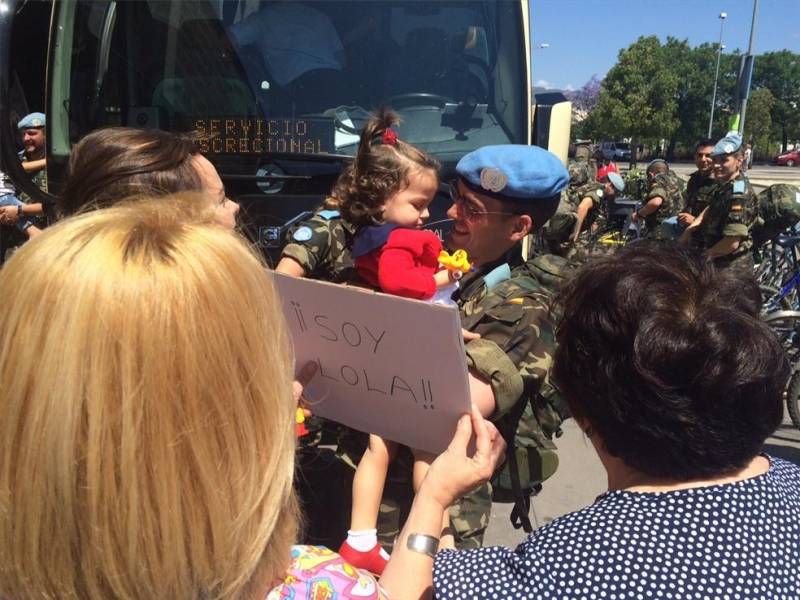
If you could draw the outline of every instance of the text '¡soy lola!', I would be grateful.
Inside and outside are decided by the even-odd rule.
[[[320,377],[333,382],[341,383],[354,388],[358,387],[367,392],[395,397],[402,394],[417,403],[421,403],[424,409],[434,409],[434,401],[431,380],[423,377],[417,378],[406,377],[396,374],[379,377],[369,373],[366,367],[357,367],[346,364],[332,365],[324,362],[319,358],[315,358]],[[377,354],[387,334],[387,330],[373,331],[364,324],[358,325],[349,321],[344,321],[340,324],[334,323],[328,316],[320,314],[309,315],[309,320],[298,302],[290,301],[300,332],[318,336],[322,339],[334,343],[342,343],[354,348],[363,348],[369,356]]]

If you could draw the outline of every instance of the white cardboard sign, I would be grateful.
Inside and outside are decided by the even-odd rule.
[[[439,453],[446,448],[453,435],[459,417],[469,411],[469,385],[459,316],[456,308],[387,295],[359,288],[303,279],[272,273],[293,340],[297,368],[311,361],[318,363],[318,373],[303,393],[313,413],[344,424],[361,431],[377,434],[410,447]]]

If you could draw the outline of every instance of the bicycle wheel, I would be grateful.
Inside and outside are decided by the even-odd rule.
[[[792,422],[796,428],[800,429],[800,370],[795,370],[790,379],[785,392],[786,406]]]
[[[762,306],[761,313],[763,318],[777,311],[788,311],[792,309],[792,305],[788,297],[782,296],[778,288],[764,284],[759,285],[762,296]]]
[[[764,316],[763,320],[776,335],[783,346],[791,365],[800,362],[800,311],[795,311],[791,310],[787,311],[778,310],[768,315]]]

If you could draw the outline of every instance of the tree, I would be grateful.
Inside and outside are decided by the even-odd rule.
[[[630,46],[620,52],[618,62],[608,73],[602,85],[598,105],[590,116],[590,128],[597,137],[609,137],[613,138],[632,137],[634,148],[639,140],[658,140],[671,137],[680,124],[677,114],[678,76],[665,65],[661,44],[656,36],[641,37]]]
[[[754,152],[758,151],[762,155],[770,155],[770,141],[772,124],[771,115],[774,103],[773,93],[765,87],[752,92],[748,101],[747,113],[745,123],[744,138],[752,143]]]
[[[588,116],[598,104],[602,81],[595,73],[582,87],[569,95],[574,107],[575,113],[583,117],[578,119],[579,121]]]
[[[686,40],[681,41],[668,36],[667,42],[662,48],[662,63],[676,75],[678,83],[676,96],[677,112],[679,123],[669,140],[667,151],[667,160],[672,160],[675,146],[679,142],[692,146],[701,133],[707,130],[711,102],[716,53],[716,47],[706,44],[693,50]]]
[[[779,130],[783,151],[786,151],[789,139],[800,139],[800,55],[787,50],[775,51],[756,56],[752,85],[754,89],[767,88],[771,91],[774,97],[774,103],[772,111],[772,120]],[[748,102],[748,113],[746,117],[745,126],[750,116],[750,107]]]

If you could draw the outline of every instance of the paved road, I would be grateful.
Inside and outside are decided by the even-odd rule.
[[[606,489],[607,483],[605,473],[590,442],[579,429],[573,419],[564,424],[564,434],[557,442],[559,450],[560,465],[555,475],[545,483],[543,491],[534,499],[531,514],[531,520],[535,527],[546,523],[559,516],[588,505]],[[485,539],[485,545],[498,545],[515,546],[525,538],[522,530],[514,530],[509,521],[510,505],[495,503],[493,509],[492,516]],[[771,454],[800,464],[800,430],[793,428],[787,414],[784,423],[767,442],[766,451]]]

